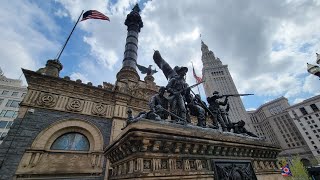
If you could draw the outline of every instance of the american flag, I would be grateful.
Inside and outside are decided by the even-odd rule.
[[[197,84],[198,83],[202,82],[202,78],[197,76],[195,72],[195,69],[193,67],[193,75],[196,80]]]
[[[90,10],[86,11],[83,15],[83,17],[81,21],[83,21],[89,19],[97,19],[106,20],[110,21],[109,17],[106,16],[102,13],[96,10]]]
[[[291,172],[288,164],[286,164],[286,165],[282,167],[282,173],[281,171],[282,176],[292,176],[292,173]]]

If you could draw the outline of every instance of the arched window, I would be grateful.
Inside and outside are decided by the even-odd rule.
[[[52,150],[63,150],[80,151],[88,151],[90,147],[90,144],[87,138],[83,135],[79,133],[73,132],[71,133],[67,133],[62,135],[55,140],[51,147]]]

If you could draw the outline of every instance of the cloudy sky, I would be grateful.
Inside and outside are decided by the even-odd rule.
[[[82,10],[95,9],[107,15],[111,21],[89,20],[79,23],[65,50],[60,59],[64,67],[60,76],[69,76],[73,79],[81,79],[84,83],[89,81],[98,86],[104,81],[114,83],[116,74],[121,67],[122,63],[126,34],[126,27],[124,23],[126,16],[131,10],[135,3],[139,3],[144,26],[139,35],[138,63],[145,65],[154,64],[152,59],[153,49],[159,50],[164,58],[172,65],[186,65],[190,67],[192,60],[199,75],[202,69],[200,43],[200,33],[202,39],[214,53],[224,64],[228,64],[229,70],[240,93],[254,93],[256,96],[248,97],[243,99],[246,109],[253,109],[270,100],[283,96],[289,99],[290,104],[296,103],[320,93],[320,82],[318,78],[307,73],[306,68],[306,62],[315,64],[316,57],[315,53],[320,51],[320,0],[288,0],[284,1],[272,0],[267,1],[241,0],[226,0],[222,1],[214,0],[154,0],[150,1],[124,0],[115,1],[97,0],[89,0],[21,1],[13,1],[5,0],[1,2],[0,21],[0,65],[6,76],[13,78],[19,78],[21,74],[21,68],[36,70],[45,65],[46,60],[55,58]],[[161,85],[166,85],[166,80],[161,72],[155,75],[156,82]],[[187,78],[188,83],[192,84],[195,82],[190,72]]]

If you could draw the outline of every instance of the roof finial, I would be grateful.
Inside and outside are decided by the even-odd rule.
[[[135,11],[139,13],[141,11],[137,2],[136,4],[132,10],[133,11]]]

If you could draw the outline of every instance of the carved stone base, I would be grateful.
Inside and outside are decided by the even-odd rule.
[[[276,157],[280,151],[280,148],[274,146],[261,139],[225,132],[207,128],[202,128],[190,125],[178,125],[163,121],[157,122],[149,120],[141,120],[137,122],[129,125],[118,137],[113,143],[106,148],[105,155],[109,160],[111,164],[109,178],[112,179],[214,179],[216,166],[222,165],[225,160],[236,169],[242,167],[246,167],[248,171],[255,172],[259,180],[259,175],[277,175],[281,178],[279,169],[276,165]]]
[[[136,70],[136,69],[129,67],[123,67],[117,74],[116,76],[118,81],[119,80],[128,79],[134,81],[139,81],[140,78]]]

